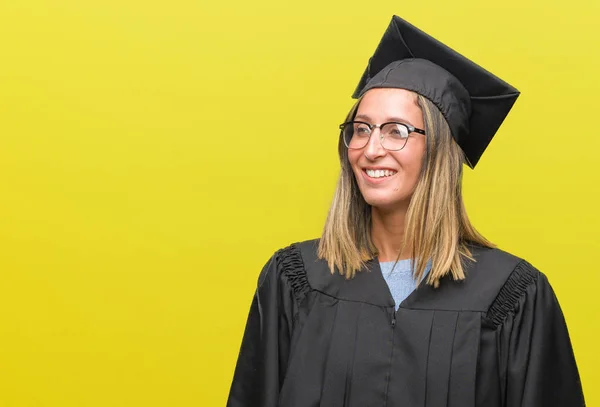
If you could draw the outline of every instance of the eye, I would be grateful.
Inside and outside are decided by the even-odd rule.
[[[356,123],[354,126],[354,131],[355,135],[360,136],[368,136],[370,133],[370,128],[365,124],[360,123]]]
[[[386,128],[385,132],[386,136],[392,137],[395,138],[403,139],[408,137],[408,130],[404,125],[397,123],[391,123],[387,125],[386,124]]]

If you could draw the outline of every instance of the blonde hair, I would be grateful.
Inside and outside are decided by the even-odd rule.
[[[463,259],[474,260],[468,246],[474,244],[486,247],[495,247],[470,224],[462,197],[462,169],[465,158],[463,153],[452,137],[448,124],[439,109],[427,99],[417,94],[417,101],[423,113],[427,143],[420,176],[410,201],[406,215],[404,236],[410,237],[411,247],[415,280],[421,281],[428,261],[432,261],[426,282],[437,287],[441,278],[449,274],[455,280],[465,279]],[[347,156],[347,149],[340,135],[338,146],[341,171],[318,249],[318,257],[326,260],[332,273],[336,270],[349,279],[365,266],[365,262],[378,255],[371,237],[371,207],[364,199],[359,189]],[[353,121],[362,98],[355,103],[345,120]]]

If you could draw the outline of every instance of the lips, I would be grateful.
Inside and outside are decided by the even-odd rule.
[[[365,182],[374,186],[375,185],[383,184],[388,182],[388,180],[393,179],[395,175],[397,175],[397,171],[389,168],[375,167],[369,167],[367,168],[362,168],[362,177]]]
[[[389,169],[366,169],[364,170],[370,178],[380,178],[389,177],[394,175],[398,172],[397,171]]]

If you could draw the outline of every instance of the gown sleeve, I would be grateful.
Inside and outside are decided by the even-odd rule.
[[[306,293],[308,286],[300,254],[297,248],[291,246],[275,253],[262,269],[251,305],[226,407],[277,407],[280,387],[286,372],[290,342],[298,303]]]
[[[504,407],[580,407],[585,405],[580,379],[565,320],[557,299],[545,275],[523,260],[512,273],[496,301],[495,318],[498,323],[501,347],[500,353],[504,354],[505,400]]]

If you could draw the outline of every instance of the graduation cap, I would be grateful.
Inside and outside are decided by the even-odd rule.
[[[518,90],[473,62],[399,17],[394,15],[367,67],[352,97],[359,98],[367,91],[374,88],[400,88],[416,92],[430,100],[439,108],[448,123],[453,137],[464,153],[469,167],[474,168],[519,95]]]

